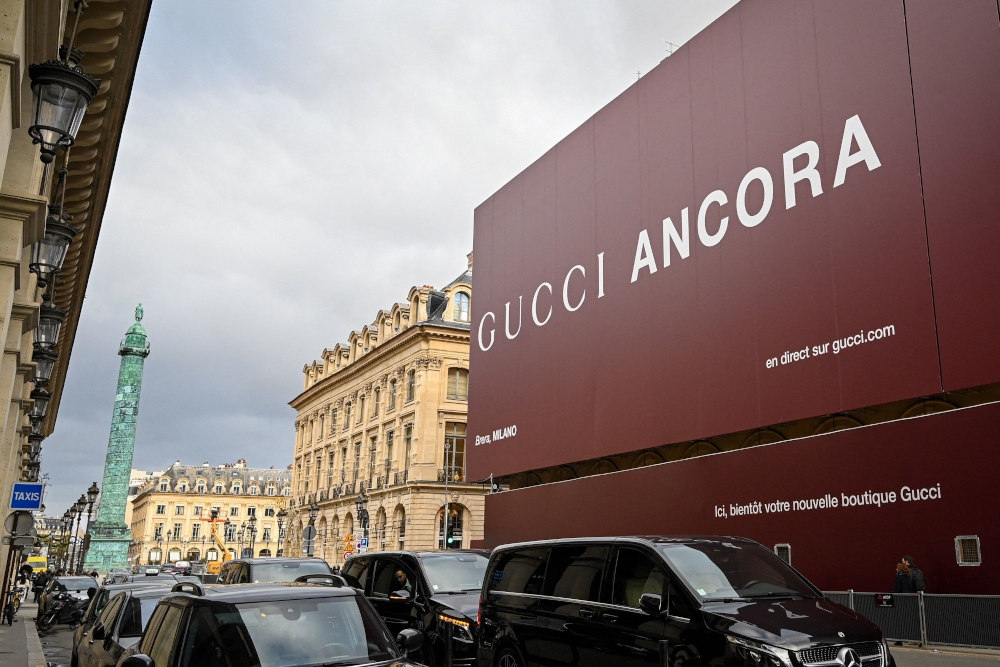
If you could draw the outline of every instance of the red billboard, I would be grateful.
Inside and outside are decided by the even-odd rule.
[[[933,2],[744,0],[658,66],[475,209],[476,294],[472,326],[469,465],[471,478],[502,475],[722,434],[1000,380],[1000,313],[1000,264],[990,258],[1000,245],[996,175],[1000,170],[1000,36],[996,2],[970,2],[957,8]]]
[[[911,554],[926,576],[928,593],[1000,594],[1000,569],[986,566],[960,566],[956,560],[955,537],[978,536],[984,564],[992,561],[1000,547],[1000,527],[993,510],[999,498],[994,474],[1000,464],[1000,404],[991,404],[768,445],[487,495],[485,517],[486,547],[536,539],[644,534],[683,535],[739,535],[754,539],[771,548],[779,544],[790,544],[792,564],[823,590],[892,591],[896,562]],[[956,449],[954,442],[969,443]]]

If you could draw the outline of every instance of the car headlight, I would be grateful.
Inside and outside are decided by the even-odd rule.
[[[470,641],[473,641],[471,630],[471,623],[467,620],[462,619],[446,614],[438,613],[438,620],[451,625],[453,629],[453,636]]]
[[[746,663],[752,667],[792,667],[789,652],[785,649],[733,636],[727,634],[727,639],[735,653],[744,659]]]

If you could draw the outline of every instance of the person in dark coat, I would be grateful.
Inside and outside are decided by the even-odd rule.
[[[910,576],[912,579],[915,592],[926,592],[926,587],[925,578],[923,573],[915,564],[913,557],[909,555],[903,556],[903,563],[905,563],[909,569]]]
[[[904,561],[896,565],[896,573],[892,593],[914,593],[915,591],[909,568]]]

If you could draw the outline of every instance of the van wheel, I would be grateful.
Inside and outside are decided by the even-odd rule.
[[[508,647],[501,650],[496,659],[495,664],[496,667],[523,667],[518,653],[513,649]]]

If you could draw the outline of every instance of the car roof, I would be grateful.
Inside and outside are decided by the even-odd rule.
[[[83,580],[96,581],[93,577],[81,575],[65,576],[66,575],[55,577],[56,581],[62,582],[71,581]]]
[[[731,536],[681,535],[677,536],[651,535],[637,535],[635,536],[616,536],[554,539],[542,540],[507,544],[496,547],[495,552],[508,551],[512,549],[545,546],[559,546],[575,544],[584,544],[597,542],[604,543],[645,544],[650,546],[670,544],[683,545],[714,543],[720,544],[738,542],[745,544],[759,544],[745,537]]]
[[[165,583],[154,581],[147,582],[143,581],[138,581],[136,582],[130,582],[111,584],[102,585],[99,590],[106,590],[113,594],[125,590],[130,590],[139,588],[154,587],[162,587],[166,585]]]
[[[401,556],[406,555],[418,558],[465,554],[473,554],[482,555],[488,557],[491,550],[483,549],[450,549],[446,551],[439,550],[435,551],[428,550],[426,551],[404,550],[386,551],[381,551],[357,555],[351,558],[359,558],[365,556]]]
[[[226,561],[229,563],[242,563],[257,564],[276,563],[299,562],[327,562],[322,559],[317,557],[265,557],[263,558],[243,558]]]
[[[148,598],[160,598],[171,592],[172,587],[164,586],[152,586],[148,587],[142,587],[132,590],[132,597],[143,599]]]
[[[359,595],[355,589],[344,585],[338,587],[302,582],[283,582],[279,583],[256,583],[202,586],[203,595],[198,595],[187,592],[179,592],[168,595],[165,600],[232,604],[254,602],[335,597],[353,597]]]

